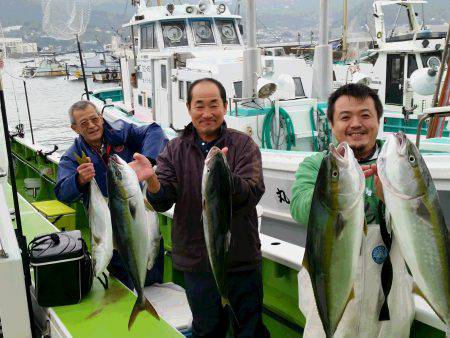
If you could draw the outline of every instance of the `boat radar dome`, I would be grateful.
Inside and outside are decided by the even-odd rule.
[[[281,74],[277,79],[276,84],[277,82],[277,89],[274,95],[275,99],[294,99],[295,97],[295,84],[294,80],[291,75],[285,74]]]
[[[433,67],[427,68],[422,68],[415,71],[411,74],[410,79],[410,83],[413,91],[420,95],[432,95],[436,88],[435,83],[435,79],[437,72],[437,68]]]

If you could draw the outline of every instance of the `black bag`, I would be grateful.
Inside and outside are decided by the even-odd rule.
[[[28,244],[28,251],[30,259],[30,263],[34,270],[35,294],[39,305],[47,307],[75,304],[80,302],[81,298],[91,290],[93,279],[93,273],[92,260],[86,245],[79,230],[58,232],[36,237]]]

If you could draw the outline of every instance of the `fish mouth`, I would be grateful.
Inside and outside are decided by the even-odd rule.
[[[331,143],[329,149],[333,156],[340,165],[347,167],[349,164],[348,158],[349,146],[347,142],[341,142],[337,147],[332,144]]]
[[[396,132],[398,133],[394,133],[394,137],[396,142],[397,148],[397,150],[399,154],[403,154],[406,152],[406,148],[407,142],[405,133],[401,132]]]
[[[208,167],[211,161],[217,154],[221,152],[221,151],[217,146],[213,146],[208,153],[208,154],[205,160],[205,165]]]
[[[118,156],[119,155],[114,154],[110,156],[109,159],[110,164],[115,167],[122,168],[123,166],[120,162],[120,160]]]

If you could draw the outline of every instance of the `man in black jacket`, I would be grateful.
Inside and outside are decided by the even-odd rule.
[[[201,218],[202,210],[201,181],[205,158],[211,147],[217,146],[225,153],[232,173],[233,184],[231,237],[228,262],[229,299],[240,325],[233,325],[236,337],[268,337],[269,333],[262,322],[262,311],[263,291],[261,271],[261,255],[256,206],[265,191],[263,179],[261,154],[257,145],[248,135],[232,129],[228,129],[224,121],[227,105],[225,89],[220,82],[210,78],[205,78],[192,83],[188,91],[187,105],[192,121],[185,129],[182,135],[170,141],[162,154],[158,157],[156,175],[147,160],[142,157],[140,176],[148,181],[148,199],[157,211],[167,211],[175,202],[174,223],[172,230],[172,254],[174,267],[184,272],[186,293],[193,316],[193,337],[225,337],[228,324],[227,315],[222,307],[221,301],[209,263]]]

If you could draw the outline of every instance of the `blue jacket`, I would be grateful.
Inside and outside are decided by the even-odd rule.
[[[118,155],[127,162],[133,161],[133,154],[137,152],[142,154],[147,157],[153,162],[164,148],[168,140],[160,126],[155,123],[146,126],[138,127],[122,120],[118,120],[110,124],[105,121],[103,137],[104,143],[111,146],[110,151],[110,155],[114,154]],[[88,185],[80,186],[77,182],[77,173],[76,169],[79,165],[75,158],[75,154],[81,157],[83,151],[91,160],[94,165],[96,182],[105,197],[108,197],[107,188],[107,167],[100,155],[89,146],[81,136],[78,136],[71,147],[67,150],[61,158],[58,167],[57,183],[54,189],[57,199],[63,202],[71,203],[83,197],[84,206],[88,205]]]

